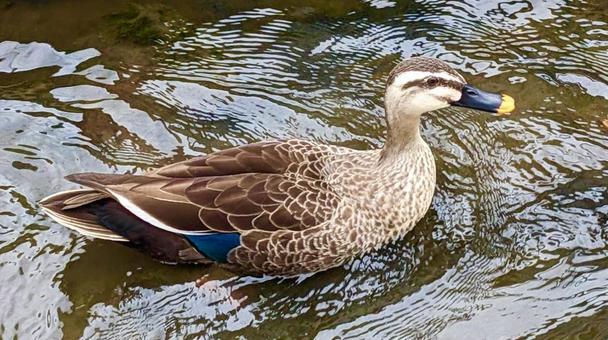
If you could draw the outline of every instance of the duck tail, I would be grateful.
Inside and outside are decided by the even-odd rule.
[[[95,238],[119,242],[124,245],[141,251],[164,263],[173,264],[184,263],[208,264],[212,262],[200,253],[191,243],[182,236],[157,228],[134,215],[107,194],[93,189],[80,189],[60,192],[45,198],[39,203],[45,213],[57,222],[66,227],[75,230],[84,235]]]
[[[97,216],[83,207],[92,203],[110,198],[106,194],[92,189],[78,189],[76,190],[63,191],[49,196],[40,201],[39,203],[45,213],[58,223],[66,227],[77,231],[85,236],[119,242],[128,242],[128,240],[105,227],[99,224]]]

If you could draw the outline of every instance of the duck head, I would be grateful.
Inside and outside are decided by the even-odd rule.
[[[385,98],[385,107],[389,128],[398,126],[403,121],[418,120],[423,113],[451,106],[460,106],[494,113],[505,114],[514,110],[514,99],[507,95],[483,91],[467,83],[463,77],[446,63],[437,59],[425,57],[415,57],[404,60],[390,72],[387,82]]]

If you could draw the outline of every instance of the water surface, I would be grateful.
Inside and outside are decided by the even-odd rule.
[[[0,306],[0,338],[8,338],[345,338],[560,338],[579,335],[594,338],[608,338],[608,128],[601,121],[608,119],[608,7],[604,1],[528,1],[424,0],[397,2],[385,0],[339,1],[182,1],[171,7],[159,1],[128,4],[118,1],[0,1],[0,201]],[[297,137],[362,149],[381,147],[384,136],[382,97],[387,73],[402,58],[421,54],[444,59],[478,87],[515,96],[518,110],[505,118],[452,107],[423,117],[423,134],[435,153],[438,169],[438,185],[430,212],[405,239],[316,276],[287,280],[235,276],[218,268],[164,266],[117,244],[85,238],[55,223],[40,212],[36,202],[52,192],[76,187],[61,178],[72,172],[140,172],[203,153],[264,139]],[[208,282],[197,288],[193,281],[206,274]]]

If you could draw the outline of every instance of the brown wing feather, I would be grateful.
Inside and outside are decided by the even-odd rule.
[[[169,165],[154,171],[152,174],[159,176],[177,178],[208,177],[209,176],[221,176],[245,173],[283,173],[293,160],[289,153],[289,149],[282,147],[283,142],[273,141],[245,145],[216,152],[205,156],[197,157],[181,162]]]
[[[162,228],[184,233],[225,232],[261,230],[267,231],[288,230],[295,231],[308,229],[330,218],[332,209],[338,201],[336,196],[321,178],[321,166],[317,153],[296,152],[291,144],[279,142],[262,142],[229,149],[168,166],[148,175],[124,175],[80,174],[68,176],[69,180],[94,188],[112,196],[133,213],[150,223]],[[308,147],[298,142],[301,149]]]

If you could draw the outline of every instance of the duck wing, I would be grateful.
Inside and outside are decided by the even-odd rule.
[[[261,142],[227,149],[166,166],[146,175],[119,175],[86,173],[67,176],[68,180],[96,189],[109,195],[134,214],[149,223],[166,230],[186,234],[198,234],[212,232],[229,232],[256,229],[270,231],[284,229],[301,230],[318,224],[328,217],[337,200],[330,186],[322,179],[323,157],[327,152],[322,146],[307,141],[292,140]]]
[[[82,173],[65,177],[69,180],[100,191],[112,198],[137,217],[158,228],[175,233],[189,235],[206,235],[216,233],[246,232],[253,230],[267,231],[288,230],[303,230],[314,226],[329,218],[332,206],[337,203],[336,196],[323,181],[279,174],[252,173],[190,178],[170,178],[140,175],[119,175],[88,173]]]
[[[153,171],[150,175],[174,178],[189,178],[233,175],[247,173],[284,173],[291,165],[303,162],[309,163],[315,160],[316,156],[307,152],[314,149],[315,145],[309,142],[292,140],[283,142],[277,141],[260,142],[231,148],[219,151],[203,156],[196,157],[180,162],[169,165]]]
[[[190,262],[204,263],[208,259],[226,263],[229,251],[241,245],[257,247],[257,243],[280,231],[295,231],[310,230],[331,218],[334,208],[338,203],[338,198],[324,177],[323,172],[328,155],[336,150],[310,142],[292,140],[283,142],[263,142],[232,148],[173,164],[143,175],[83,173],[65,177],[88,188],[52,195],[40,202],[44,209],[58,222],[89,236],[116,241],[143,251],[162,261],[171,263]]]

